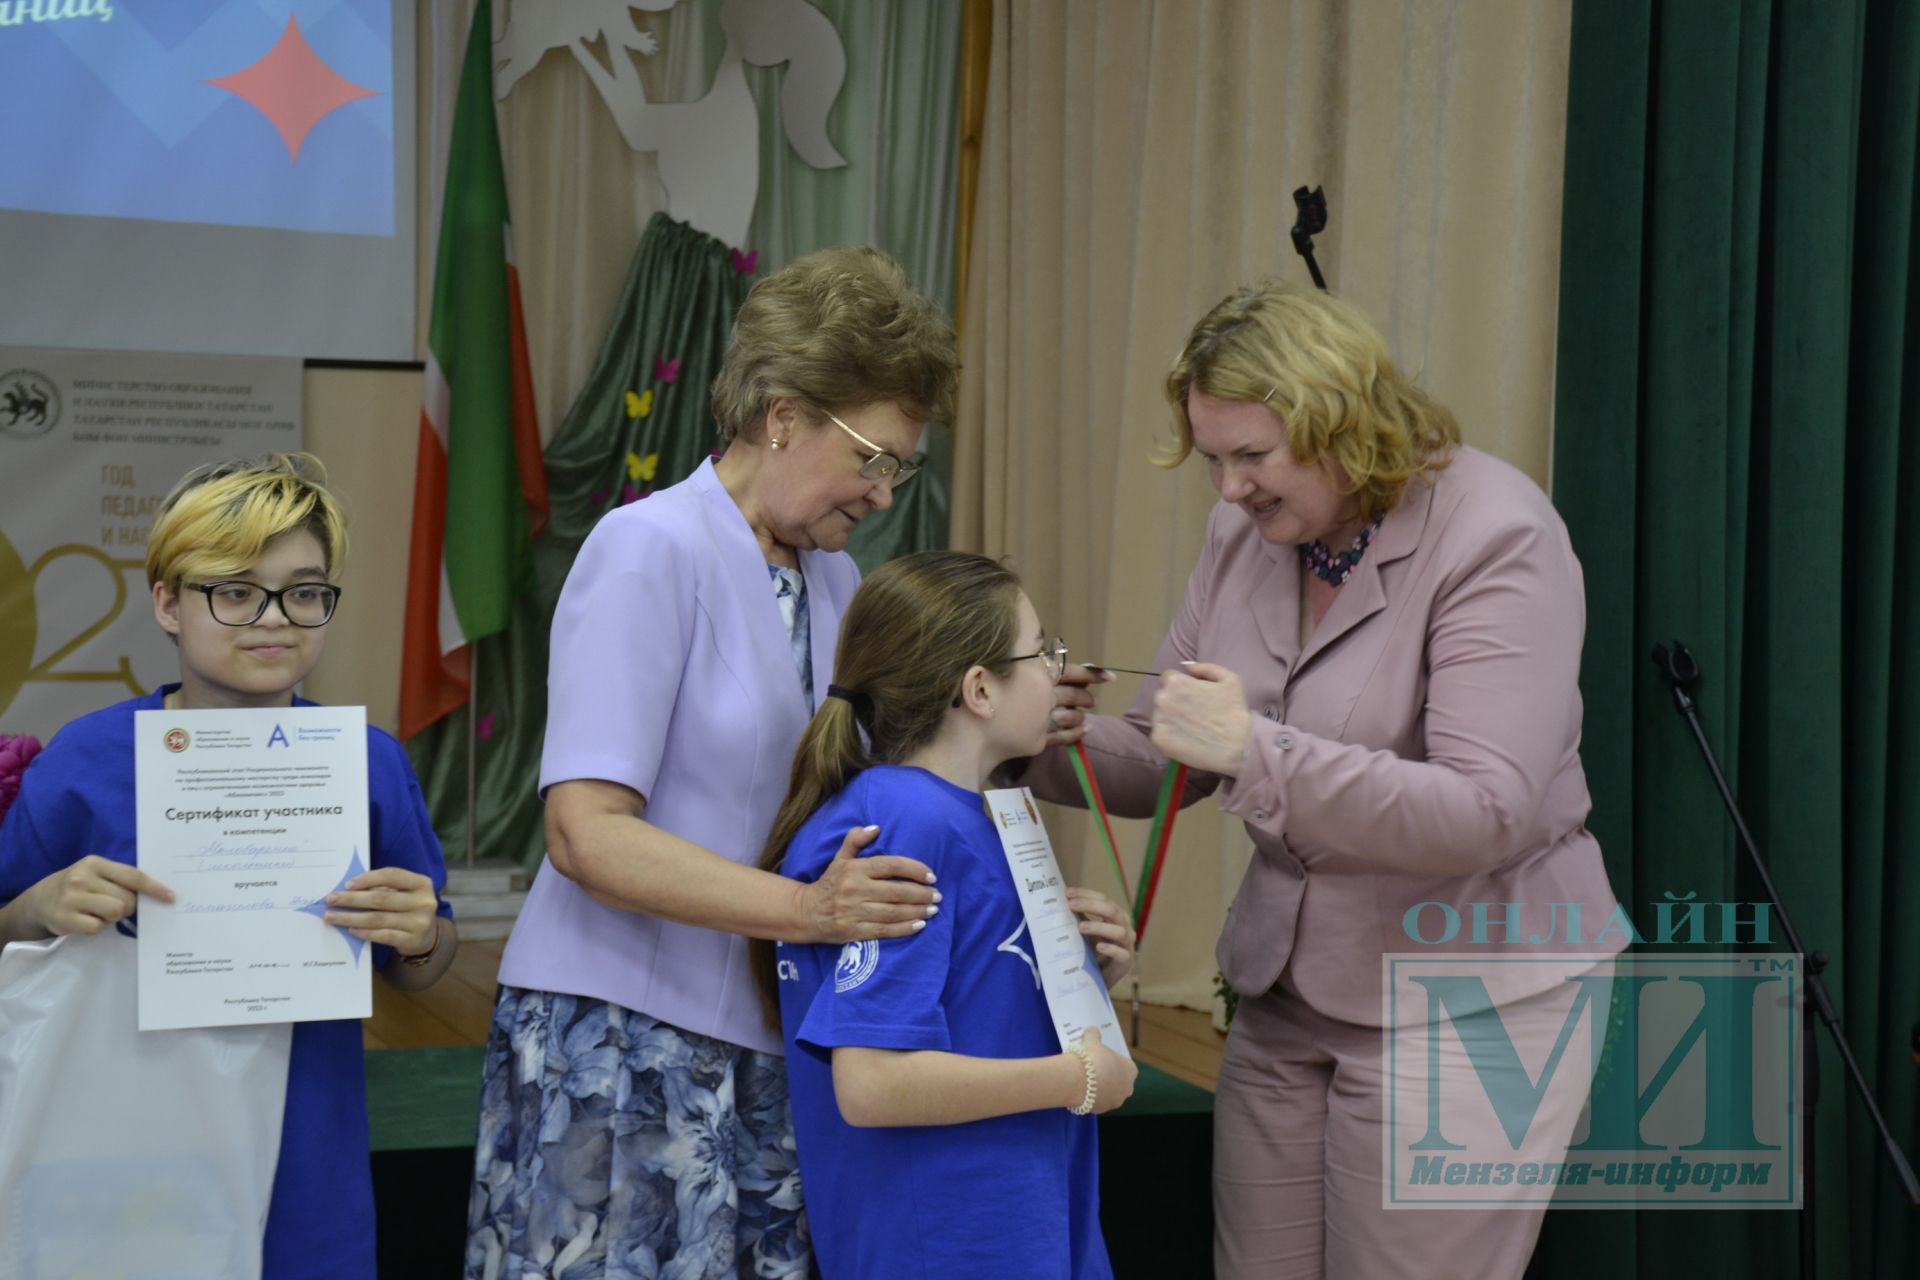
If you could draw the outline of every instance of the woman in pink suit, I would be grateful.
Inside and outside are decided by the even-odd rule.
[[[1085,741],[1104,793],[1117,812],[1148,813],[1169,757],[1192,768],[1184,804],[1216,790],[1223,809],[1244,820],[1256,849],[1217,946],[1220,969],[1241,998],[1221,1067],[1215,1115],[1216,1274],[1221,1277],[1520,1276],[1536,1240],[1542,1209],[1383,1211],[1383,954],[1398,952],[1590,951],[1598,964],[1625,942],[1592,938],[1615,908],[1597,843],[1582,825],[1591,806],[1578,753],[1581,707],[1577,684],[1584,625],[1582,578],[1562,523],[1539,488],[1511,466],[1461,444],[1453,417],[1393,367],[1381,338],[1355,308],[1329,296],[1270,281],[1235,292],[1199,321],[1166,382],[1177,435],[1174,464],[1197,452],[1220,496],[1199,562],[1144,687],[1124,717],[1088,716]],[[1565,987],[1559,974],[1495,989],[1505,1027],[1551,1036],[1565,1018]],[[1530,1141],[1564,1148],[1587,1092],[1584,1076],[1545,1103]],[[1062,750],[1037,759],[1026,780],[1050,798],[1071,803],[1078,795]],[[1447,911],[1420,904],[1443,903],[1465,920],[1478,902],[1494,910],[1437,947]],[[1054,714],[1062,730],[1078,724],[1085,689]],[[1526,944],[1549,930],[1550,903],[1560,916],[1552,948]]]

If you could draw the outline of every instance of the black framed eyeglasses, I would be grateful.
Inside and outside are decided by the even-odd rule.
[[[1058,637],[1053,637],[1044,643],[1041,649],[1033,653],[1014,656],[1007,661],[1017,661],[1035,658],[1040,658],[1051,681],[1057,683],[1063,675],[1068,649],[1064,641]]]
[[[827,418],[849,435],[861,446],[873,453],[858,472],[863,478],[871,481],[888,480],[891,488],[896,488],[908,481],[922,469],[921,463],[902,460],[869,441],[831,413],[826,413]]]
[[[213,619],[224,625],[237,627],[251,625],[263,617],[268,605],[278,602],[283,615],[293,625],[305,628],[318,628],[329,623],[342,594],[341,587],[321,583],[295,583],[274,591],[242,580],[188,585],[206,596]]]

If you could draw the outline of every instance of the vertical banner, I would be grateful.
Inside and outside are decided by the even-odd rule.
[[[46,737],[72,717],[174,679],[179,668],[173,644],[154,622],[144,571],[145,542],[154,511],[181,474],[206,461],[301,448],[302,365],[293,359],[92,352],[0,347],[0,732]]]

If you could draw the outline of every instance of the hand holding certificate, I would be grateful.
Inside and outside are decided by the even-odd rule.
[[[986,790],[984,797],[999,834],[1025,914],[1041,984],[1063,1050],[1080,1040],[1087,1027],[1098,1029],[1103,1045],[1117,1054],[1130,1057],[1095,950],[1082,933],[1079,920],[1070,905],[1051,844],[1029,791],[1022,789]]]
[[[342,891],[369,866],[365,709],[356,707],[289,707],[260,709],[137,712],[135,736],[139,865],[175,892],[174,902],[143,901],[139,914],[139,1026],[143,1029],[367,1017],[371,1012],[371,957],[364,939],[325,918],[371,904],[363,895],[384,890]]]

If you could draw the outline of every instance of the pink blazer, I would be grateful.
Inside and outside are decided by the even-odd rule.
[[[1561,520],[1537,485],[1510,465],[1467,447],[1428,483],[1416,478],[1381,524],[1366,556],[1301,650],[1298,549],[1267,544],[1242,509],[1222,502],[1211,514],[1204,550],[1154,664],[1157,669],[1191,658],[1224,665],[1240,676],[1256,721],[1240,777],[1194,776],[1183,804],[1218,789],[1223,809],[1244,820],[1256,848],[1216,949],[1220,970],[1238,993],[1261,994],[1281,980],[1321,1012],[1358,1025],[1381,1025],[1383,954],[1517,951],[1613,953],[1626,944],[1623,932],[1593,944],[1616,907],[1597,843],[1583,825],[1591,806],[1578,751],[1582,712],[1577,680],[1584,629],[1583,577]],[[1149,815],[1165,761],[1147,739],[1155,681],[1148,678],[1125,717],[1093,716],[1087,742],[1105,799],[1117,814]],[[1079,802],[1067,754],[1056,749],[1036,760],[1022,780],[1051,801]],[[1460,919],[1457,934],[1430,946],[1407,934],[1407,912],[1428,901],[1448,904]],[[1429,941],[1447,932],[1447,912],[1426,906],[1415,927]]]

